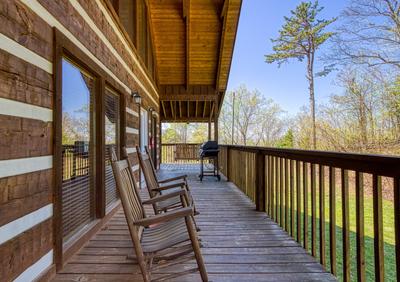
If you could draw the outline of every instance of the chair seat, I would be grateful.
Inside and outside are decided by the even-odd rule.
[[[190,240],[187,230],[186,222],[184,218],[177,219],[145,228],[143,232],[141,241],[143,252],[148,253],[155,252],[169,248],[186,241]]]

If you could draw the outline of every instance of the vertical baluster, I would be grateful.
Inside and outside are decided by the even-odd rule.
[[[312,212],[311,219],[311,240],[312,246],[311,244],[312,252],[312,256],[316,257],[316,206],[316,166],[315,164],[311,164],[311,210],[312,208],[311,214]]]
[[[343,231],[342,235],[343,247],[343,278],[345,282],[350,280],[350,253],[349,230],[349,212],[348,179],[348,171],[343,169],[341,174],[342,178],[341,183],[342,181],[342,188],[341,186],[342,192],[342,219]]]
[[[291,236],[293,237],[295,232],[294,223],[295,225],[294,210],[294,169],[293,160],[290,160],[290,224]]]
[[[285,185],[284,177],[285,173],[284,168],[284,158],[280,158],[280,213],[281,227],[284,228],[285,228],[285,221],[284,200],[285,196],[284,191],[284,183]]]
[[[395,226],[395,247],[396,257],[397,281],[400,281],[400,177],[395,177],[397,178],[394,178],[394,210],[395,216],[394,214]]]
[[[289,167],[288,163],[289,161],[288,159],[284,159],[285,163],[284,180],[284,186],[285,212],[285,229],[289,234],[289,227],[290,229],[289,222],[289,180]]]
[[[320,213],[320,234],[319,232],[320,238],[320,263],[325,266],[326,264],[326,258],[325,253],[326,249],[325,244],[325,176],[324,171],[325,167],[323,165],[319,165],[319,181],[320,197],[319,195],[320,203],[320,207],[319,205]]]
[[[382,207],[382,192],[381,177],[374,174],[373,177],[373,208],[374,230],[374,246],[375,268],[375,281],[384,281],[384,252],[383,230]]]
[[[274,194],[275,184],[274,180],[275,172],[275,157],[271,156],[270,159],[270,191],[271,195],[270,200],[270,209],[271,217],[274,221],[275,220],[275,216],[274,201]]]
[[[274,200],[275,206],[275,216],[277,224],[279,221],[279,159],[277,156],[275,159],[275,177],[274,175],[275,183],[275,192],[274,190],[275,196],[275,202]]]
[[[269,159],[269,155],[265,155],[266,168],[265,177],[265,189],[266,189],[265,193],[266,197],[265,202],[265,210],[268,215],[269,216],[270,216],[269,203],[270,194],[269,185],[270,176],[269,173],[269,164],[270,166]]]
[[[363,174],[357,171],[356,174],[356,235],[357,239],[356,243],[357,253],[357,273],[358,281],[365,281],[365,262],[364,239],[364,191]]]
[[[303,202],[303,206],[304,210],[303,217],[304,215],[303,225],[304,223],[303,228],[304,247],[307,251],[308,249],[308,174],[307,163],[303,161],[303,195],[304,193]]]
[[[336,219],[336,189],[335,172],[335,168],[331,167],[329,167],[329,207],[330,229],[330,253],[331,273],[336,276]]]
[[[297,207],[296,205],[297,211],[297,240],[299,244],[301,241],[301,187],[300,167],[300,163],[299,161],[295,161],[296,167],[296,193]]]

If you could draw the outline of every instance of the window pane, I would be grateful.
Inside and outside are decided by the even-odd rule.
[[[77,231],[92,219],[93,195],[92,191],[93,169],[92,152],[94,152],[92,145],[92,100],[94,88],[94,78],[74,65],[67,60],[63,60],[62,65],[62,142],[63,164],[62,191],[62,208],[63,234],[64,240],[68,239]]]

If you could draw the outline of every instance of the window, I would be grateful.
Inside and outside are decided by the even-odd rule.
[[[148,40],[147,36],[148,32],[147,13],[147,7],[144,0],[140,0],[138,2],[137,9],[137,13],[138,35],[138,39],[137,46],[139,54],[144,62],[145,62],[147,67],[147,57],[148,45],[147,47]]]
[[[87,72],[77,66],[69,60],[64,58],[62,62],[62,142],[62,233],[64,242],[71,237],[94,218],[94,153],[94,138],[93,121],[95,85],[95,79]]]
[[[113,5],[118,14],[120,18],[120,20],[135,46],[137,45],[136,38],[137,23],[136,6],[136,0],[121,0],[117,1],[114,1]]]
[[[105,186],[106,202],[106,206],[108,206],[115,201],[118,197],[115,180],[113,174],[111,163],[111,155],[110,157],[111,148],[113,148],[115,152],[118,156],[120,144],[119,136],[120,126],[120,99],[118,94],[110,88],[106,87],[105,92],[105,144],[106,148],[105,153]]]

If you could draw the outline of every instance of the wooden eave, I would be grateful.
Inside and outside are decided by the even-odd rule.
[[[224,94],[226,90],[241,7],[241,0],[147,0],[152,30],[155,54],[157,59],[157,75],[160,92],[160,115],[161,121],[176,121],[187,122],[203,120],[208,121],[218,117]]]

